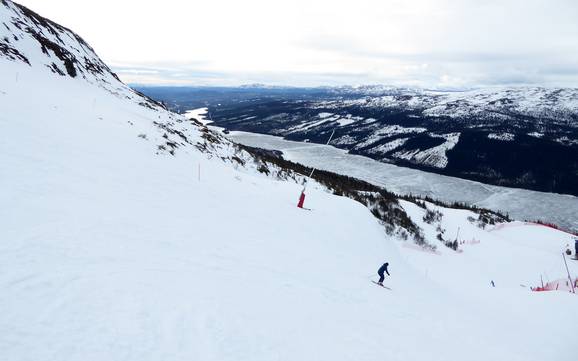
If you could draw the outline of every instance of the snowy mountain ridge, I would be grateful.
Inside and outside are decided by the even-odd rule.
[[[578,126],[578,89],[569,88],[511,87],[491,88],[462,91],[443,92],[439,91],[409,91],[405,89],[399,89],[393,94],[382,95],[375,98],[351,100],[349,104],[353,104],[376,108],[393,108],[408,109],[418,111],[428,116],[462,119],[481,116],[490,120],[506,120],[514,116],[528,116],[560,121],[574,127]],[[320,107],[325,107],[321,102]]]
[[[319,171],[307,187],[306,210],[295,207],[306,170],[263,151],[241,148],[199,123],[169,111],[129,89],[108,72],[94,74],[73,62],[78,76],[68,74],[65,63],[48,48],[45,54],[35,32],[58,32],[63,48],[78,59],[72,33],[65,35],[55,24],[27,31],[12,27],[13,22],[31,25],[41,21],[10,1],[2,0],[0,16],[18,36],[0,57],[0,134],[7,135],[0,140],[0,220],[0,360],[126,361],[191,360],[464,360],[507,359],[513,361],[574,360],[572,330],[578,320],[571,310],[576,300],[565,277],[560,251],[572,240],[571,235],[548,227],[520,222],[497,223],[490,215],[413,199],[399,199],[354,179]],[[398,232],[388,232],[388,213],[404,230],[418,229],[425,243],[438,247],[419,246]],[[387,260],[392,275],[385,280],[386,289],[374,285],[376,269]],[[559,292],[530,292],[542,276],[561,287]],[[578,265],[570,262],[570,272],[576,276]]]
[[[21,5],[8,0],[2,0],[0,11],[0,56],[13,62],[24,64],[33,69],[44,68],[60,76],[83,80],[107,90],[118,97],[125,97],[154,108],[160,105],[148,98],[142,96],[120,82],[116,74],[97,56],[92,47],[88,44],[78,35],[69,29],[39,15],[33,11]],[[14,75],[18,77],[19,71]]]
[[[90,81],[98,80],[109,84],[113,79],[118,80],[117,76],[99,58],[91,47],[80,37],[72,31],[41,16],[23,6],[7,0],[2,0],[3,6],[0,19],[2,25],[0,42],[3,56],[15,61],[23,62],[31,66],[45,66],[53,72],[62,76],[81,77]]]

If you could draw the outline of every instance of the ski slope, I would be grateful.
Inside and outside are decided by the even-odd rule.
[[[575,360],[576,296],[567,292],[530,292],[527,286],[536,285],[541,275],[551,280],[565,278],[560,252],[572,237],[559,231],[518,223],[482,230],[466,220],[470,212],[443,209],[441,224],[449,233],[460,226],[460,239],[477,239],[480,243],[463,246],[461,254],[439,245],[436,253],[425,252],[411,243],[392,238],[364,206],[346,198],[336,196],[314,183],[308,189],[306,204],[312,211],[299,210],[295,205],[302,185],[259,174],[246,154],[236,153],[232,144],[207,145],[202,128],[145,101],[118,81],[97,87],[99,80],[67,77],[0,57],[0,214],[0,360],[56,360],[61,361],[258,360]],[[401,203],[433,244],[434,228],[421,222],[424,210],[411,203]],[[372,285],[377,267],[388,260],[392,277],[385,279],[389,290]],[[245,165],[228,160],[233,154],[245,158]],[[570,272],[578,274],[577,262],[570,261]],[[178,143],[173,155],[165,146]]]
[[[570,237],[556,231],[520,226],[490,232],[465,224],[462,215],[449,213],[443,218],[462,226],[463,238],[476,237],[482,241],[458,254],[442,246],[437,254],[421,252],[385,235],[383,228],[362,205],[311,187],[306,200],[311,213],[294,207],[300,186],[292,182],[277,181],[189,149],[176,155],[156,154],[153,139],[161,136],[151,122],[177,116],[149,110],[80,81],[22,71],[18,83],[2,84],[2,138],[0,155],[1,221],[0,266],[0,309],[0,358],[7,360],[186,360],[290,360],[301,359],[370,360],[488,360],[575,360],[572,342],[578,316],[572,311],[578,298],[565,292],[533,293],[518,284],[536,281],[546,271],[551,278],[562,278],[560,250]],[[392,291],[373,286],[374,271],[387,259],[392,276],[385,281]],[[419,210],[411,203],[403,206],[419,221]],[[1,63],[2,72],[11,71],[12,64]],[[488,287],[490,280],[496,281],[497,288]]]

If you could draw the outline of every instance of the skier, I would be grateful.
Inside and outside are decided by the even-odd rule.
[[[379,281],[378,282],[379,285],[383,286],[384,276],[384,272],[387,273],[388,276],[390,276],[389,272],[388,271],[388,267],[389,263],[385,262],[379,269],[378,272],[377,272],[380,277]]]
[[[575,259],[578,259],[578,238],[576,238],[575,241]]]

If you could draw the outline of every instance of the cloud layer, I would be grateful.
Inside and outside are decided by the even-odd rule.
[[[165,1],[105,0],[83,7],[81,3],[62,0],[22,0],[23,4],[79,32],[126,82],[158,84],[229,85],[258,82],[287,85],[320,85],[377,83],[431,87],[468,87],[506,85],[578,86],[578,3],[574,0],[381,0],[332,1],[322,0],[297,0],[286,2],[257,0]]]

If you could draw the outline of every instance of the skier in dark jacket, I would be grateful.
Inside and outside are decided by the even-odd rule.
[[[377,272],[380,277],[378,284],[383,286],[384,276],[384,272],[387,273],[388,276],[390,276],[389,272],[388,271],[388,267],[389,263],[385,262],[379,269],[378,272]]]

